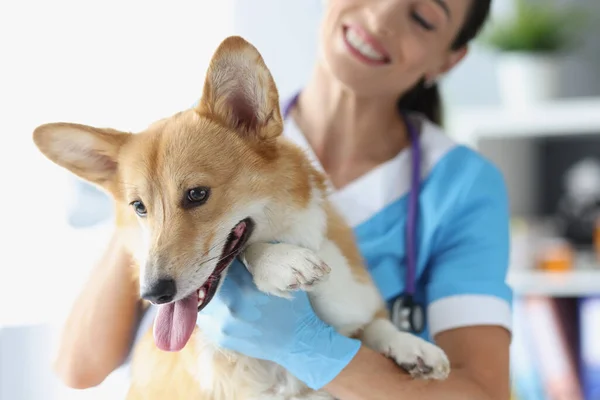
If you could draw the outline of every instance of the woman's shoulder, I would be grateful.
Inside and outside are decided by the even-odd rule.
[[[505,196],[506,188],[503,173],[492,161],[477,150],[457,142],[445,132],[443,128],[429,121],[425,121],[423,127],[423,144],[424,162],[429,169],[427,179],[440,186],[440,190],[462,194],[461,199],[482,191],[494,191],[499,195]]]
[[[508,190],[501,170],[489,159],[475,149],[456,142],[444,132],[442,128],[430,122],[426,122],[423,133],[424,156],[432,166],[424,178],[422,202],[424,208],[428,210],[433,231],[440,237],[453,237],[457,230],[474,231],[485,228],[481,221],[487,221],[488,227],[496,229],[499,235],[503,235],[510,220]]]

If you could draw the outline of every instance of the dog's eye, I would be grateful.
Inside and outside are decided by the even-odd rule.
[[[184,207],[188,208],[198,206],[204,204],[208,200],[210,193],[210,189],[205,187],[199,187],[188,190],[184,199]]]
[[[140,201],[133,201],[131,204],[135,211],[138,216],[143,217],[147,215],[147,210],[144,204]]]
[[[205,202],[209,196],[209,192],[207,188],[195,188],[190,190],[189,190],[187,194],[187,197],[190,202]]]

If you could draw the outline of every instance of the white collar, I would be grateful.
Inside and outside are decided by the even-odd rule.
[[[396,156],[369,171],[337,191],[329,181],[330,194],[329,198],[351,226],[355,227],[366,221],[383,209],[408,193],[410,189],[410,180],[411,166],[410,149],[407,147],[399,152]],[[456,143],[443,132],[440,127],[421,117],[421,129],[420,142],[422,154],[422,168],[421,179],[426,178],[440,159],[452,149],[456,147]],[[321,171],[325,171],[308,142],[291,117],[285,120],[284,136],[305,150],[315,166]]]

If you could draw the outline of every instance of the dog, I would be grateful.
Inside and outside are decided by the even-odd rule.
[[[151,124],[145,131],[135,134],[71,123],[48,123],[35,128],[33,142],[49,160],[108,192],[116,202],[116,226],[125,232],[128,246],[135,258],[141,297],[159,306],[153,331],[149,330],[133,348],[131,385],[127,399],[332,399],[325,391],[313,391],[275,363],[251,358],[219,348],[209,342],[195,324],[197,314],[212,300],[235,257],[242,258],[259,290],[277,296],[289,296],[290,290],[307,290],[316,314],[342,334],[358,338],[367,346],[393,359],[415,378],[446,379],[451,367],[443,350],[414,335],[400,331],[390,322],[386,307],[359,253],[352,231],[327,198],[327,177],[314,167],[304,151],[283,137],[283,123],[276,85],[259,51],[242,37],[234,36],[226,38],[216,49],[206,73],[202,94],[196,106]]]

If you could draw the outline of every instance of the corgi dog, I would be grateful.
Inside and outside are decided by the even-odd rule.
[[[196,324],[197,315],[216,294],[233,259],[240,256],[260,291],[286,297],[292,289],[308,291],[316,314],[342,334],[358,338],[367,346],[393,359],[415,378],[446,379],[451,367],[443,350],[414,335],[397,330],[388,317],[387,309],[359,253],[352,231],[327,198],[327,177],[314,166],[303,150],[283,137],[283,123],[276,85],[259,51],[242,37],[234,36],[226,38],[216,49],[207,71],[201,97],[196,106],[154,123],[137,134],[70,123],[51,123],[38,126],[33,133],[34,143],[48,159],[109,193],[116,203],[116,225],[126,233],[128,246],[137,263],[131,274],[139,281],[140,297],[158,307],[154,325],[133,347],[129,400],[146,399],[332,399],[325,391],[313,391],[278,365],[218,348],[204,337]]]

